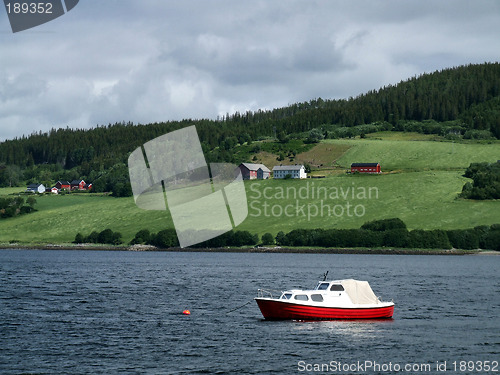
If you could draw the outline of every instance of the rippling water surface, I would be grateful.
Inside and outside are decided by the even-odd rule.
[[[389,366],[424,365],[419,373],[437,373],[436,366],[446,364],[447,373],[480,373],[477,365],[500,360],[500,256],[448,256],[204,253],[55,251],[1,250],[0,255],[0,374],[272,374],[314,373],[394,373]],[[313,287],[326,270],[333,279],[352,278],[368,280],[377,295],[396,304],[394,319],[378,321],[272,322],[264,321],[253,299],[258,288],[283,289]],[[474,361],[473,368],[460,367],[461,361]],[[190,316],[181,314],[186,308],[192,312]]]

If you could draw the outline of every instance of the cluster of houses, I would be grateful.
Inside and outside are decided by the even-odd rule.
[[[241,163],[238,167],[242,174],[243,179],[269,179],[271,176],[271,171],[263,164],[245,163]],[[282,165],[273,167],[272,172],[273,178],[278,179],[284,179],[288,174],[292,178],[300,179],[307,178],[304,165],[300,165]]]
[[[92,184],[88,184],[83,180],[73,180],[72,182],[64,181],[59,181],[52,187],[46,187],[42,184],[30,184],[27,188],[27,192],[36,193],[43,193],[47,192],[57,194],[61,191],[86,191],[92,189]],[[265,180],[271,178],[271,170],[263,164],[247,163],[241,163],[238,167],[242,174],[243,179],[248,180],[259,179]],[[272,170],[272,175],[274,179],[283,179],[287,177],[295,179],[304,179],[308,177],[303,164],[296,164],[294,165],[284,165],[274,166]],[[367,173],[372,174],[377,173],[381,173],[380,163],[352,163],[350,173]]]
[[[29,184],[26,191],[30,193],[50,193],[57,194],[61,191],[87,191],[92,188],[92,184],[88,184],[83,180],[73,180],[72,182],[64,181],[59,181],[52,187],[46,187],[42,184],[38,183]]]
[[[294,179],[303,179],[307,178],[307,174],[304,165],[295,164],[297,165],[284,165],[274,166],[272,170],[272,176],[276,179],[283,179],[288,176]],[[269,179],[271,176],[271,171],[263,164],[245,163],[241,163],[238,168],[240,169],[243,179]],[[381,173],[380,163],[352,163],[350,173],[367,173],[372,174],[377,173]]]

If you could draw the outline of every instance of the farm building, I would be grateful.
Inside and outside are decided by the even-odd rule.
[[[68,192],[71,188],[71,186],[70,182],[66,181],[58,181],[55,185],[55,187],[59,190],[68,190]]]
[[[351,166],[351,173],[359,172],[360,173],[381,173],[381,168],[379,163],[352,163]]]
[[[292,177],[290,178],[295,178],[300,179],[307,178],[307,174],[306,174],[304,165],[279,165],[281,166],[277,166],[273,167],[273,177],[276,179],[282,179],[289,175]]]
[[[54,188],[58,190],[58,191],[63,190],[71,191],[74,190],[89,190],[92,188],[92,184],[88,184],[83,180],[73,180],[71,183],[67,181],[59,181],[55,184]]]
[[[28,185],[27,190],[25,191],[32,193],[44,193],[45,191],[45,186],[42,184],[33,183],[33,184]]]
[[[55,186],[51,188],[47,187],[45,191],[47,193],[58,194],[59,192],[59,188],[58,190]]]
[[[245,163],[241,163],[238,167],[242,174],[243,179],[269,179],[271,171],[264,165],[262,164]]]
[[[73,180],[71,183],[71,190],[86,190],[90,189],[84,180]]]

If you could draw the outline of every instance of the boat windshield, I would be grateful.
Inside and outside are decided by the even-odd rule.
[[[282,299],[290,299],[292,297],[292,293],[284,293],[281,298]]]
[[[323,282],[321,283],[319,283],[316,289],[317,290],[326,290],[328,289],[329,283]]]

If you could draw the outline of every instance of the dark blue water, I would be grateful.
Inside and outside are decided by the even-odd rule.
[[[419,371],[412,367],[410,373],[438,373],[435,366],[446,364],[446,373],[496,373],[493,366],[488,372],[478,371],[480,365],[492,365],[500,359],[500,256],[426,256],[204,253],[55,251],[0,251],[0,374],[272,374],[315,373],[394,373],[394,366],[425,366]],[[254,301],[228,314],[231,310],[252,300],[258,288],[311,288],[326,270],[332,278],[355,278],[369,281],[376,294],[396,304],[394,319],[386,321],[264,322]],[[182,315],[184,308],[192,311],[190,316]]]

